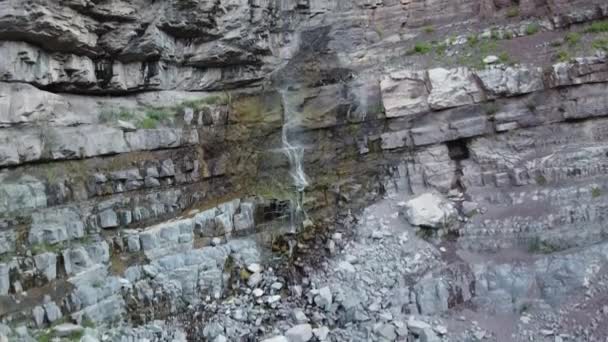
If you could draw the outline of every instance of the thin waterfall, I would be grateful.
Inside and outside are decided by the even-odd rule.
[[[298,124],[297,117],[298,113],[290,102],[286,91],[281,91],[281,95],[284,109],[284,120],[282,130],[282,151],[288,158],[290,170],[289,171],[295,191],[295,197],[292,201],[291,206],[290,220],[292,232],[296,230],[306,217],[306,214],[303,208],[303,204],[304,190],[308,187],[309,182],[304,170],[303,164],[304,148],[298,144],[293,138],[293,133],[297,130]]]

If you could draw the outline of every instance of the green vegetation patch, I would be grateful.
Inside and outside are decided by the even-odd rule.
[[[571,46],[575,46],[579,44],[582,38],[580,33],[576,32],[570,32],[566,34],[564,39],[567,44]]]
[[[525,31],[526,35],[532,35],[538,33],[540,30],[540,25],[537,23],[531,23],[527,25]]]
[[[426,54],[432,51],[432,46],[430,43],[424,42],[420,42],[416,43],[412,51],[413,53],[418,54]]]
[[[560,62],[568,62],[571,58],[570,53],[564,50],[561,50],[557,52],[555,59]]]
[[[546,241],[541,240],[539,237],[533,237],[528,243],[528,250],[530,253],[541,254],[548,254],[556,252],[564,249],[563,247],[553,243]]]
[[[586,32],[591,33],[597,33],[608,32],[608,20],[604,20],[602,21],[597,21],[591,24],[586,30]]]
[[[510,8],[506,10],[506,16],[509,18],[513,18],[519,16],[519,8],[515,6]]]
[[[608,38],[600,38],[596,39],[592,42],[592,46],[594,49],[601,50],[608,52]]]
[[[155,128],[160,124],[171,124],[174,120],[175,116],[186,108],[191,108],[195,110],[199,110],[207,106],[229,105],[230,101],[230,97],[226,94],[219,95],[213,95],[198,99],[192,99],[184,101],[174,106],[160,107],[140,107],[132,109],[128,109],[124,107],[105,109],[101,111],[99,118],[101,123],[112,123],[120,120],[135,123],[138,128],[151,129]]]
[[[435,30],[433,26],[427,26],[423,28],[423,31],[428,34],[433,33]]]
[[[499,107],[497,103],[493,102],[490,102],[483,105],[484,111],[487,113],[485,114],[491,115],[495,114],[499,111]]]

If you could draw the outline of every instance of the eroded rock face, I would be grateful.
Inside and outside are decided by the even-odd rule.
[[[433,228],[440,235],[447,226],[458,236],[458,247],[474,251],[511,249],[535,240],[540,249],[583,248],[604,240],[606,128],[608,72],[606,53],[556,62],[547,60],[549,41],[572,25],[608,17],[608,8],[603,0],[553,1],[353,1],[140,0],[64,1],[0,1],[0,320],[43,328],[62,320],[103,323],[109,321],[148,322],[171,318],[192,308],[208,310],[234,292],[245,291],[241,310],[229,313],[236,330],[202,321],[204,339],[220,341],[244,336],[256,340],[277,335],[277,340],[371,340],[370,336],[327,331],[338,322],[362,326],[373,320],[365,330],[384,341],[411,338],[435,340],[446,333],[418,320],[398,321],[388,317],[402,313],[438,315],[466,302],[482,305],[496,299],[496,311],[519,310],[519,299],[540,278],[543,303],[554,305],[573,288],[587,286],[584,279],[605,261],[603,246],[584,254],[542,258],[527,266],[486,263],[470,267],[464,263],[440,260],[440,253],[429,244],[408,242],[407,234],[396,238],[381,219],[369,239],[392,249],[385,254],[373,254],[376,248],[363,249],[375,264],[362,264],[353,256],[336,263],[335,272],[346,281],[377,285],[391,306],[368,293],[337,287],[305,288],[308,303],[320,311],[306,312],[297,325],[282,323],[262,332],[253,316],[268,322],[289,317],[280,305],[286,294],[299,298],[303,290],[278,281],[269,269],[246,270],[244,266],[265,262],[267,241],[276,250],[292,252],[292,247],[280,246],[281,234],[288,230],[293,195],[288,175],[289,163],[282,150],[282,128],[289,120],[296,143],[304,148],[303,167],[311,181],[302,204],[315,223],[361,208],[380,195],[395,194],[408,199],[406,213],[410,225]],[[483,70],[448,59],[482,52],[465,50],[478,43],[484,47],[509,38],[540,54],[520,53],[521,63],[503,63],[506,57],[494,50]],[[154,324],[114,333],[134,339],[152,339],[160,328]],[[398,270],[370,280],[382,260],[393,259]],[[398,249],[404,244],[421,249],[421,256],[403,259]],[[163,339],[185,339],[183,331],[166,329]],[[343,239],[332,238],[325,247],[332,256]],[[416,286],[394,283],[407,274],[418,281]],[[260,306],[276,314],[258,313]],[[446,59],[436,58],[442,48]],[[439,42],[427,48],[425,41]]]

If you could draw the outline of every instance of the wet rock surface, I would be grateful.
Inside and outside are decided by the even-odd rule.
[[[135,0],[63,1],[0,1],[0,341],[553,341],[603,341],[607,335],[606,179],[608,91],[608,6],[601,0],[551,1],[404,0],[356,1]],[[294,169],[301,182],[293,184]]]

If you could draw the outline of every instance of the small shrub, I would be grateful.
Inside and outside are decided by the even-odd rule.
[[[480,54],[484,55],[495,54],[496,50],[498,49],[498,45],[496,41],[488,40],[483,40],[479,45],[479,50]]]
[[[592,46],[594,49],[607,51],[608,53],[608,38],[601,38],[597,39],[592,42]]]
[[[499,110],[499,109],[498,105],[494,102],[489,102],[491,103],[486,103],[484,106],[484,110],[488,115],[492,115],[498,112]]]
[[[167,109],[161,108],[151,108],[146,111],[146,117],[153,119],[159,122],[167,121],[173,117],[173,113]]]
[[[82,320],[81,325],[86,328],[95,328],[96,326],[95,322],[92,320],[87,316],[85,316]]]
[[[108,109],[104,110],[100,113],[99,118],[100,122],[105,123],[116,122],[114,121],[120,120],[127,121],[131,120],[135,118],[135,113],[123,107],[117,109]]]
[[[148,117],[144,118],[137,124],[138,128],[147,129],[154,129],[157,127],[158,123],[158,121],[152,118]]]
[[[528,243],[528,251],[531,253],[536,253],[547,254],[551,253],[556,252],[562,249],[559,245],[551,243],[547,241],[543,241],[538,237],[533,237]]]
[[[540,31],[540,25],[536,23],[531,23],[527,25],[525,31],[526,35],[531,35],[535,34]]]
[[[45,172],[46,174],[46,178],[48,182],[48,183],[52,184],[57,182],[58,178],[57,169],[53,167],[48,167]]]
[[[601,196],[601,190],[599,188],[595,187],[591,190],[591,192],[592,198],[596,198]]]
[[[52,245],[47,243],[39,243],[41,244],[37,244],[30,246],[30,250],[34,256],[35,255],[36,255],[48,252],[58,253],[61,249],[61,244]]]
[[[432,50],[432,46],[428,43],[416,43],[413,49],[413,52],[417,54],[426,54]]]
[[[575,32],[570,32],[566,34],[565,39],[565,41],[569,44],[567,45],[573,46],[577,45],[581,40],[581,36],[579,33]]]
[[[544,175],[541,174],[537,176],[536,177],[535,179],[537,184],[543,186],[547,184],[547,180],[544,176]]]
[[[519,307],[519,313],[522,314],[529,311],[532,307],[532,305],[530,303],[526,302]]]
[[[505,39],[509,40],[513,38],[513,36],[512,32],[508,31],[503,34],[503,39]]]
[[[447,50],[447,46],[443,43],[442,43],[435,45],[435,51],[437,55],[442,56],[444,55],[446,50]]]
[[[558,47],[562,46],[563,42],[562,40],[558,39],[556,40],[552,40],[554,41],[550,42],[550,46],[553,47]]]
[[[434,32],[435,30],[433,26],[427,26],[423,28],[423,31],[428,34],[430,34]]]
[[[602,21],[598,21],[591,24],[586,30],[586,32],[591,33],[595,33],[608,32],[608,20],[604,20]]]
[[[506,64],[510,64],[511,62],[511,60],[507,52],[501,52],[498,57],[501,63]]]
[[[508,9],[507,8],[506,15],[509,18],[511,18],[519,16],[519,8],[517,7],[512,7]]]
[[[501,35],[499,30],[497,29],[492,29],[491,32],[491,39],[496,40],[497,40],[501,39]]]
[[[556,55],[556,60],[560,62],[567,62],[571,59],[570,55],[567,51],[561,50]]]
[[[417,236],[425,240],[428,240],[433,238],[436,234],[435,230],[433,228],[421,227],[416,232],[416,234]]]
[[[467,37],[467,41],[469,45],[469,46],[474,47],[479,41],[479,37],[478,39],[477,35],[471,35]]]

